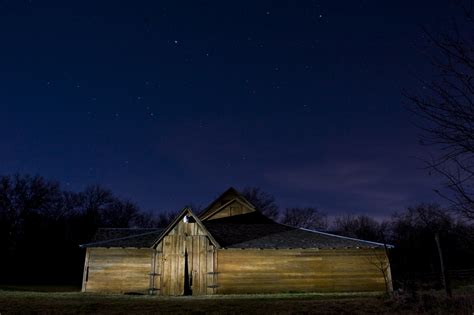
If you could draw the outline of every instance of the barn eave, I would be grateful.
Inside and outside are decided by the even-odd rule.
[[[83,244],[79,245],[79,247],[84,248],[94,247],[113,248],[151,248],[155,239],[159,237],[159,235],[163,233],[163,229],[153,229],[153,231],[145,232],[122,237],[111,238]],[[130,232],[131,231],[138,232],[134,229],[116,229],[118,230]],[[107,230],[105,229],[99,229],[102,230]]]
[[[383,243],[370,241],[361,239],[343,236],[329,233],[320,231],[303,228],[299,228],[302,230],[310,232],[317,233],[333,237],[335,237],[350,240],[366,243],[371,245],[373,246],[367,246],[368,248],[385,247],[390,248],[394,248],[394,245]]]

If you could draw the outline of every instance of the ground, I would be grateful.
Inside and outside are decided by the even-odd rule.
[[[72,288],[40,287],[32,287],[24,288],[0,286],[0,314],[21,313],[105,313],[141,313],[214,313],[277,314],[300,313],[339,314],[417,314],[421,313],[430,314],[472,314],[472,308],[474,297],[470,295],[460,295],[453,299],[447,299],[437,294],[421,295],[418,299],[409,301],[367,294],[288,294],[266,295],[238,295],[203,297],[169,297],[91,294],[74,291],[64,292],[44,292],[48,291],[58,291]]]

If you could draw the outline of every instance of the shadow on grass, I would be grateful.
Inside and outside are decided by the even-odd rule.
[[[5,291],[18,291],[41,292],[78,292],[82,291],[80,286],[70,285],[0,285],[0,290]]]
[[[464,295],[449,299],[437,293],[423,293],[418,300],[405,300],[401,297],[389,299],[378,295],[363,293],[322,294],[312,293],[263,294],[253,295],[228,295],[189,297],[136,296],[130,295],[81,293],[76,291],[64,291],[66,287],[53,287],[43,288],[22,286],[20,290],[0,290],[0,313],[64,313],[81,314],[85,313],[108,314],[128,313],[145,314],[149,313],[180,314],[186,313],[201,314],[241,313],[250,314],[278,314],[301,313],[336,314],[471,314],[472,308],[473,295]],[[26,291],[26,289],[41,289],[41,292]],[[62,288],[64,290],[53,292]]]

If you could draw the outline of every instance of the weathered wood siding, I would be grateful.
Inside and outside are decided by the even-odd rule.
[[[153,254],[153,249],[119,248],[88,248],[83,285],[83,291],[88,292],[127,293],[127,292],[148,293],[150,286],[150,276]]]
[[[215,292],[214,281],[215,247],[210,242],[206,232],[198,224],[190,222],[190,223],[179,222],[164,238],[156,247],[155,272],[154,286],[160,295],[183,295],[185,284],[185,264],[187,259],[188,278],[191,282],[192,295],[199,295],[212,294]]]
[[[385,281],[382,273],[376,266],[379,259],[387,259],[383,250],[346,249],[314,250],[295,249],[289,250],[238,250],[229,249],[217,251],[217,294],[254,293],[294,292],[333,292],[356,291],[385,291]]]
[[[208,210],[207,208],[206,214],[207,213],[210,213],[221,207],[221,206],[230,201],[233,199],[238,198],[239,196],[236,192],[232,191],[226,191],[221,197],[220,195],[220,199],[215,200]]]
[[[233,201],[216,213],[211,216],[207,217],[206,220],[211,220],[238,215],[249,213],[255,211],[255,209],[252,209],[247,205],[243,202],[236,200]]]
[[[162,291],[162,280],[164,276],[163,273],[163,242],[160,242],[155,248],[154,252],[154,256],[152,270],[150,280],[150,288],[154,289],[149,293],[153,294],[160,295],[162,294],[161,289]]]

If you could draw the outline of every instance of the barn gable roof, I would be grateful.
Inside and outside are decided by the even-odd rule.
[[[221,209],[232,200],[237,199],[241,202],[245,204],[247,208],[255,209],[254,205],[247,200],[243,195],[234,188],[231,187],[225,191],[217,198],[213,202],[207,206],[199,216],[203,220],[214,214],[218,212],[218,209]],[[226,201],[220,206],[217,205],[222,202],[222,201]]]
[[[240,198],[237,197],[225,203],[219,207],[213,210],[207,212],[207,214],[203,215],[200,216],[201,220],[204,221],[211,218],[212,217],[229,206],[230,205],[234,203],[238,203],[249,210],[250,212],[254,212],[256,210],[254,206],[250,205],[246,202]]]
[[[153,248],[154,247],[173,229],[180,221],[184,219],[185,216],[192,217],[197,225],[201,227],[202,230],[206,233],[212,244],[216,246],[218,248],[220,248],[220,244],[219,244],[197,216],[193,214],[193,213],[189,208],[185,208],[175,219],[172,223],[169,224],[167,228],[163,231],[153,244]]]
[[[384,247],[385,244],[346,237],[323,232],[292,227],[274,222],[260,214],[256,215],[252,213],[226,218],[202,222],[221,245],[224,248],[261,248],[265,249],[276,248],[316,248],[320,249],[343,248],[371,248]]]
[[[247,213],[209,220],[205,219],[215,214],[233,202],[237,202],[250,209],[256,209],[232,187],[231,187],[212,203],[206,209],[200,217],[196,216],[189,208],[185,208],[168,227],[160,229],[100,229],[91,243],[80,245],[82,247],[126,247],[153,248],[186,216],[193,219],[209,238],[212,244],[219,248],[240,248],[244,249],[257,248],[273,249],[302,248],[324,249],[339,248],[361,248],[394,247],[390,245],[342,236],[324,232],[292,227],[275,222],[258,211],[252,211]],[[229,200],[221,205],[217,204],[223,200]]]

